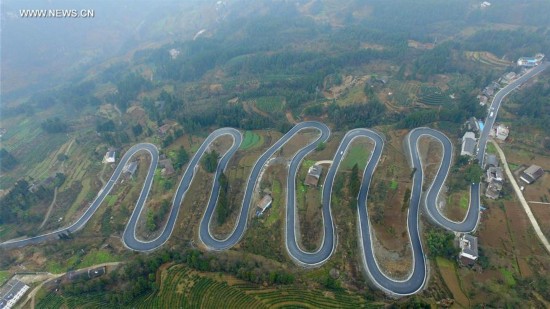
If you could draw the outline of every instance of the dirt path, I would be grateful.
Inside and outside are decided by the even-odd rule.
[[[550,244],[548,240],[542,232],[539,225],[530,208],[528,203],[525,199],[512,173],[509,168],[504,154],[502,150],[497,143],[493,140],[491,140],[497,151],[503,164],[506,173],[523,208],[527,214],[530,222],[534,229],[536,234],[539,238],[546,250],[550,253]]]
[[[288,121],[292,124],[296,124],[297,122],[294,118],[291,112],[289,111],[288,110],[285,114]]]
[[[118,107],[117,108],[116,104],[113,104],[114,109],[116,110],[119,115],[119,125],[123,124],[122,123],[122,113]]]
[[[65,156],[68,156],[70,150],[72,146],[75,141],[75,138],[73,138],[69,144],[67,148],[64,153]],[[60,170],[63,174],[64,172],[65,164],[66,160],[64,160],[61,164]]]
[[[101,181],[102,185],[102,187],[104,187],[106,183],[105,178],[104,180],[104,175],[105,169],[107,165],[105,164],[104,164],[101,171],[99,175],[99,180]]]
[[[250,107],[253,111],[254,112],[258,114],[267,118],[271,117],[270,116],[269,114],[257,108],[255,101],[254,103],[250,104]]]
[[[58,188],[57,185],[54,189],[54,194],[53,199],[49,207],[43,221],[39,227],[38,229],[41,230],[49,218],[52,210],[56,202]],[[73,138],[67,147],[64,152],[64,155],[67,156],[75,140],[74,138]],[[58,172],[63,173],[64,173],[65,163],[65,159],[61,164],[60,169],[59,167]]]
[[[47,221],[56,202],[58,188],[57,185],[54,189],[54,194],[53,199],[50,205],[42,223],[41,224],[38,229],[41,230]]]

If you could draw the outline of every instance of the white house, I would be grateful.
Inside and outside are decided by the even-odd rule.
[[[115,151],[107,151],[103,159],[103,163],[115,163],[115,155],[116,155]]]

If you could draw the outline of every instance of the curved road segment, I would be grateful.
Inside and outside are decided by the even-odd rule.
[[[168,240],[175,226],[181,205],[192,182],[202,157],[216,139],[226,135],[231,136],[233,144],[222,156],[214,176],[210,197],[199,227],[199,239],[210,250],[226,250],[237,244],[245,233],[256,188],[269,159],[300,131],[313,129],[319,132],[318,137],[298,150],[289,162],[287,180],[285,243],[288,254],[299,265],[310,267],[319,266],[328,260],[336,249],[336,234],[331,209],[331,190],[340,164],[352,142],[358,138],[367,138],[375,145],[366,166],[357,200],[359,243],[362,255],[362,262],[369,277],[376,286],[388,293],[399,296],[415,294],[424,287],[427,280],[427,263],[420,236],[419,223],[420,212],[423,208],[431,221],[446,229],[456,232],[469,232],[475,230],[479,220],[480,198],[480,184],[471,184],[469,210],[462,223],[447,219],[437,208],[439,194],[449,173],[453,154],[452,142],[442,133],[431,128],[418,128],[411,131],[406,138],[405,143],[413,172],[413,184],[408,212],[407,225],[412,253],[413,267],[406,280],[395,280],[387,276],[380,268],[374,255],[373,236],[367,209],[367,197],[370,184],[384,147],[384,138],[379,134],[369,129],[355,129],[348,132],[343,138],[333,159],[333,163],[327,173],[323,187],[322,198],[323,235],[320,247],[315,252],[309,252],[300,247],[296,197],[296,178],[303,159],[321,143],[328,140],[331,130],[320,122],[303,122],[296,125],[272,146],[256,161],[249,175],[240,212],[233,231],[223,240],[211,235],[210,226],[220,190],[219,176],[226,168],[242,141],[242,134],[234,128],[221,128],[210,134],[191,159],[177,188],[166,224],[158,237],[149,241],[139,239],[136,234],[136,227],[149,193],[158,161],[158,151],[155,145],[144,143],[135,145],[126,152],[108,182],[78,220],[71,225],[52,232],[33,237],[11,240],[0,244],[0,248],[10,249],[57,239],[76,232],[84,227],[113,188],[129,160],[140,151],[149,153],[151,160],[146,178],[135,208],[124,231],[122,239],[127,248],[138,251],[149,251],[159,248]],[[436,176],[426,193],[422,191],[424,179],[422,161],[419,156],[418,141],[425,136],[437,140],[442,146],[442,159]],[[504,88],[496,94],[490,108],[494,117],[488,117],[479,141],[478,160],[482,165],[487,138],[503,98],[520,85],[548,67],[550,63],[543,63]]]

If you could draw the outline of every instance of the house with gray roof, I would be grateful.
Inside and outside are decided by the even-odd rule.
[[[499,164],[497,156],[494,154],[486,154],[485,158],[484,167],[484,168],[497,167],[499,166]]]
[[[535,181],[539,178],[544,174],[544,170],[539,166],[535,165],[531,165],[531,166],[524,170],[524,172],[520,175],[520,179],[529,184],[533,183]]]
[[[309,168],[308,173],[305,180],[305,184],[309,186],[316,187],[318,184],[322,171],[322,167],[318,165],[314,165]]]
[[[474,156],[476,147],[477,145],[477,141],[473,132],[466,132],[463,137],[462,140],[461,155],[470,156],[470,157]]]
[[[474,264],[477,260],[479,256],[478,255],[478,244],[477,237],[469,234],[464,234],[460,237],[459,242],[461,251],[459,255],[460,262],[466,265],[470,265]]]

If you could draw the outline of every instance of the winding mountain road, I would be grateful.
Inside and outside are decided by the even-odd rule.
[[[305,145],[294,154],[288,167],[286,205],[285,244],[288,254],[297,264],[308,267],[319,266],[328,260],[335,251],[337,243],[335,228],[331,211],[331,196],[334,180],[341,162],[354,139],[365,138],[375,144],[366,165],[357,199],[358,203],[357,212],[359,243],[363,264],[368,276],[377,287],[390,294],[400,296],[415,294],[423,288],[427,280],[428,267],[420,236],[419,220],[421,211],[425,211],[431,221],[448,230],[458,232],[474,231],[479,221],[480,197],[480,184],[471,184],[469,211],[462,222],[451,221],[438,211],[437,204],[438,197],[449,173],[453,154],[452,142],[442,133],[431,128],[418,128],[411,131],[405,141],[413,174],[413,182],[407,220],[407,226],[413,262],[410,274],[405,280],[395,280],[385,274],[379,266],[374,254],[373,235],[367,209],[367,197],[370,184],[384,147],[384,137],[374,131],[367,129],[355,129],[348,132],[341,141],[325,179],[322,195],[323,236],[321,246],[313,252],[309,252],[300,247],[296,197],[296,181],[299,168],[303,159],[321,143],[327,141],[330,135],[329,127],[319,122],[303,122],[297,124],[258,158],[251,171],[246,186],[241,208],[233,230],[225,239],[219,239],[212,235],[210,226],[220,190],[219,178],[242,143],[242,134],[234,128],[221,128],[211,133],[202,144],[189,162],[175,193],[168,219],[159,236],[149,241],[139,239],[136,234],[137,224],[150,191],[159,156],[156,146],[146,143],[134,145],[124,154],[110,179],[94,200],[77,221],[71,225],[52,232],[29,238],[9,240],[0,244],[0,248],[8,249],[41,243],[48,240],[54,240],[82,229],[99,207],[115,185],[125,165],[139,152],[146,152],[152,157],[143,187],[122,237],[124,245],[132,250],[143,252],[157,249],[169,239],[176,223],[181,205],[197,171],[201,158],[215,140],[223,136],[231,136],[233,143],[220,159],[214,177],[209,200],[199,226],[199,239],[209,250],[226,250],[237,244],[245,233],[256,187],[270,158],[298,133],[304,130],[315,130],[319,132],[317,138]],[[424,179],[422,161],[419,154],[418,141],[425,137],[433,138],[441,143],[443,152],[438,172],[426,193],[422,191]],[[478,159],[481,164],[487,137],[503,98],[515,88],[547,67],[549,63],[543,63],[497,93],[491,105],[495,115],[488,118],[479,143]]]

